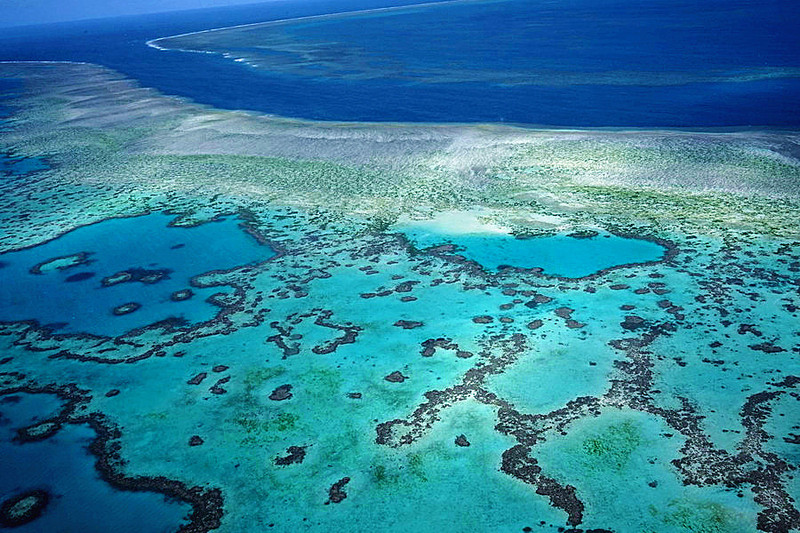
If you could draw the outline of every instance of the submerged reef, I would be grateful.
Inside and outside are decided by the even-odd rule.
[[[38,263],[30,268],[30,273],[35,274],[42,274],[52,270],[64,270],[81,265],[89,264],[90,260],[88,258],[90,254],[89,252],[80,252],[78,253],[49,259],[43,262]]]
[[[45,490],[36,489],[18,494],[4,501],[0,508],[0,525],[7,527],[18,527],[34,520],[41,514],[49,502],[50,496]]]
[[[148,217],[170,218],[157,232],[182,238],[160,239],[159,258],[191,250],[191,232],[204,227],[222,240],[246,236],[263,255],[248,257],[243,246],[228,249],[230,264],[177,281],[167,262],[134,259],[101,272],[102,249],[89,256],[96,276],[57,285],[136,295],[87,313],[83,322],[120,320],[109,309],[146,317],[148,302],[162,301],[176,312],[121,331],[61,331],[9,309],[0,327],[0,394],[43,393],[62,398],[65,406],[22,427],[13,435],[21,447],[57,437],[67,427],[87,423],[96,435],[89,447],[101,478],[118,490],[161,493],[192,506],[182,526],[185,531],[409,531],[762,531],[774,533],[800,530],[797,477],[800,406],[800,137],[792,132],[546,131],[487,125],[328,124],[219,111],[164,97],[107,70],[91,65],[1,64],[0,76],[22,79],[25,89],[4,104],[12,111],[0,151],[47,159],[52,166],[1,190],[0,231],[0,277],[13,270],[12,254],[121,219],[144,224]],[[631,241],[656,254],[620,254],[585,271],[548,269],[543,242],[561,243],[578,252],[613,241],[620,246]],[[80,259],[81,246],[71,256],[48,259],[31,278],[46,279]],[[138,298],[173,281],[179,284],[154,299]],[[436,228],[416,244],[409,227]],[[63,272],[64,278],[86,270],[83,264]],[[211,314],[193,319],[200,305]]]

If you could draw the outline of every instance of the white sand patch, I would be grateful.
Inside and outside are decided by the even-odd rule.
[[[497,215],[486,209],[477,208],[469,211],[452,210],[439,212],[433,218],[425,220],[414,220],[405,215],[401,216],[396,224],[397,228],[422,230],[436,233],[456,235],[473,234],[507,234],[511,232],[510,228],[498,224],[492,219]]]

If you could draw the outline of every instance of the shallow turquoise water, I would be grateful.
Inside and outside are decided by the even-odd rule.
[[[595,279],[565,282],[509,272],[507,284],[466,288],[486,278],[427,254],[411,254],[393,238],[341,236],[309,229],[292,216],[262,217],[262,230],[286,245],[287,254],[235,277],[247,288],[243,310],[227,317],[237,326],[223,335],[207,335],[164,348],[166,354],[129,364],[100,365],[9,346],[16,336],[0,336],[10,360],[0,370],[25,372],[41,383],[78,383],[92,392],[91,411],[101,412],[123,431],[119,441],[127,475],[161,475],[193,485],[223,488],[223,531],[522,531],[554,531],[566,525],[567,513],[536,490],[539,486],[500,469],[505,455],[521,441],[538,440],[526,455],[562,487],[571,486],[584,507],[580,529],[663,532],[716,531],[755,531],[758,507],[746,483],[725,487],[726,469],[713,460],[717,449],[735,452],[742,439],[742,407],[756,392],[778,389],[768,384],[799,371],[793,346],[798,316],[779,310],[789,302],[786,281],[798,254],[776,258],[760,251],[774,250],[774,243],[755,245],[726,264],[715,245],[681,240],[679,259],[661,264],[615,270]],[[793,460],[787,433],[793,433],[798,405],[787,389],[776,401],[764,448]],[[621,338],[638,339],[651,329],[627,330],[628,315],[636,315],[652,326],[670,322],[676,329],[647,345],[648,361],[637,362],[640,352],[625,353],[612,343]],[[686,442],[700,443],[699,469],[715,481],[699,486],[685,484],[687,470],[675,467]],[[678,398],[689,398],[701,424],[699,430],[680,432],[676,413],[655,410],[682,408]],[[610,382],[636,383],[624,369],[633,365],[656,372],[645,389],[614,389]],[[515,244],[517,252],[539,242],[559,243],[556,237],[521,239],[483,234],[484,241]],[[745,279],[730,282],[731,295],[715,294],[703,283],[735,273]],[[94,339],[70,338],[58,344],[82,355],[98,344]],[[518,411],[520,422],[509,432],[507,410],[487,401],[492,393]],[[275,463],[292,446],[306,447],[303,462],[287,465]],[[346,500],[327,505],[330,487],[347,476]],[[389,444],[376,442],[378,425],[398,420],[412,425],[395,424]],[[722,298],[732,323],[722,325],[718,307],[702,304],[709,298]],[[614,237],[559,237],[565,243],[615,242]],[[175,342],[171,333],[133,337],[136,342]],[[767,340],[785,350],[770,355],[749,346]],[[441,394],[451,402],[426,415],[424,405]],[[427,356],[422,349],[437,339],[450,339],[457,347],[440,346]],[[594,398],[599,411],[577,409],[575,398]],[[279,401],[270,398],[274,390],[288,384],[293,397]],[[408,428],[415,429],[408,444],[395,445]],[[506,340],[510,335],[524,335],[524,343],[516,347]],[[746,322],[764,334],[737,332]],[[165,235],[199,230],[167,229],[155,227]],[[401,382],[386,380],[395,371],[407,378]],[[463,434],[471,444],[462,448],[454,439]],[[495,372],[474,384],[489,364]],[[346,331],[357,333],[352,343],[345,343]],[[765,268],[776,275],[759,279]],[[164,224],[166,215],[150,215]],[[399,321],[416,323],[407,330]],[[203,444],[189,444],[195,435]]]
[[[220,309],[204,300],[221,289],[191,287],[190,279],[199,274],[267,260],[276,254],[271,248],[258,244],[256,240],[237,227],[237,219],[229,218],[189,228],[167,226],[174,217],[164,214],[152,214],[141,217],[114,219],[79,228],[44,244],[24,250],[0,254],[0,321],[35,320],[60,332],[78,332],[114,336],[173,317],[192,322],[210,320]],[[166,273],[158,282],[129,281],[104,287],[101,279],[132,268]],[[50,259],[80,253],[86,253],[86,263],[34,274],[29,269]],[[133,301],[141,305],[137,311],[116,317],[112,311],[116,307]],[[184,301],[171,301],[172,293],[191,288],[194,296]]]
[[[643,263],[660,260],[666,251],[664,247],[651,241],[608,234],[587,238],[578,238],[565,235],[519,238],[503,233],[450,235],[424,229],[409,229],[404,231],[416,248],[425,248],[445,244],[457,245],[459,254],[490,270],[498,270],[505,266],[521,268],[542,268],[545,275],[573,278],[579,278],[594,274],[602,270],[626,264]]]

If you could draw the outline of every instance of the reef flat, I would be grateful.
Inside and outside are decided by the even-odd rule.
[[[604,531],[788,531],[800,529],[797,477],[800,409],[800,135],[794,132],[560,131],[485,125],[322,123],[211,109],[160,94],[93,64],[0,64],[0,78],[17,79],[18,87],[1,102],[7,110],[0,151],[15,161],[40,161],[34,168],[0,174],[0,277],[8,275],[20,254],[68,240],[82,230],[156,217],[199,231],[221,219],[214,235],[252,238],[269,252],[258,260],[229,253],[227,265],[198,262],[213,270],[190,272],[192,294],[169,288],[163,306],[211,306],[212,317],[162,321],[126,330],[59,330],[3,306],[0,327],[0,397],[13,398],[0,406],[20,447],[90,440],[98,477],[123,492],[164,493],[172,499],[158,516],[187,531],[599,530]],[[84,283],[100,292],[123,287],[132,304],[113,317],[104,303],[102,320],[123,320],[145,313],[147,301],[135,299],[170,265],[140,261],[67,281],[105,252],[77,246],[20,263],[21,275],[60,279],[65,291]],[[571,258],[606,238],[648,246],[648,253],[618,253],[581,271],[550,270],[536,255],[543,238],[569,243]],[[59,510],[49,488],[34,478],[20,481],[0,494],[10,514],[36,509],[28,528]],[[422,242],[415,229],[436,226]],[[176,524],[175,506],[186,512]]]

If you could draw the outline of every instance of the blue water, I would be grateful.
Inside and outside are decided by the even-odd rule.
[[[0,254],[0,321],[35,320],[62,333],[78,332],[114,336],[173,317],[181,318],[191,323],[210,320],[220,309],[205,299],[226,288],[191,288],[194,294],[190,299],[176,302],[169,297],[176,291],[190,288],[190,279],[203,273],[266,260],[276,255],[271,248],[258,244],[255,239],[237,227],[238,220],[230,218],[190,228],[170,227],[166,226],[174,217],[159,213],[135,218],[112,219],[77,229],[47,243],[24,250]],[[168,275],[155,283],[131,281],[104,287],[100,281],[104,278],[132,268],[151,270],[167,269]],[[51,269],[40,274],[31,273],[30,268],[47,260],[87,251],[89,262],[64,269]],[[131,302],[138,302],[142,307],[132,313],[120,316],[112,314],[113,308]]]
[[[183,96],[221,108],[255,110],[287,116],[332,120],[472,122],[485,121],[571,126],[703,127],[722,126],[797,126],[800,122],[800,80],[786,70],[800,67],[800,34],[795,27],[800,17],[800,4],[785,0],[711,0],[704,2],[652,0],[645,3],[615,0],[521,1],[462,3],[375,16],[341,18],[331,22],[298,25],[284,31],[293,43],[313,46],[317,58],[298,69],[257,70],[218,55],[157,51],[143,45],[149,39],[215,27],[388,5],[386,1],[302,2],[297,0],[244,7],[79,23],[11,31],[0,39],[0,59],[77,60],[99,63],[118,70],[164,92]],[[535,74],[535,84],[502,78],[508,74]]]
[[[38,171],[48,169],[47,163],[40,158],[32,157],[20,158],[8,154],[0,153],[0,185],[3,185],[3,178],[13,178],[27,175]]]
[[[6,119],[11,115],[12,111],[8,106],[3,104],[3,101],[15,97],[19,92],[22,87],[21,81],[13,78],[0,78],[0,131],[2,131],[6,125],[7,121]]]
[[[712,80],[726,82],[770,76],[798,77],[799,72],[785,69],[798,66],[797,48],[800,42],[796,35],[774,36],[754,29],[751,21],[756,16],[771,24],[779,14],[754,3],[713,1],[702,4],[651,0],[647,6],[618,0],[553,2],[547,1],[495,0],[479,2],[449,3],[297,21],[286,24],[242,28],[160,41],[168,48],[186,48],[229,52],[272,70],[276,68],[313,77],[358,79],[406,79],[418,84],[474,81],[503,86],[516,84],[565,87],[572,85],[685,85]],[[705,16],[702,33],[698,31],[696,17]]]
[[[497,270],[505,266],[524,268],[542,268],[545,275],[572,278],[581,278],[615,266],[660,260],[666,251],[664,247],[651,241],[606,234],[588,238],[577,238],[564,235],[545,236],[521,239],[507,234],[468,234],[453,236],[422,230],[406,230],[405,232],[418,249],[445,244],[455,244],[458,248],[457,253],[489,270]]]
[[[67,425],[47,440],[20,444],[12,441],[17,429],[47,418],[55,413],[58,402],[53,395],[35,394],[17,394],[13,403],[5,396],[0,396],[0,412],[3,416],[0,428],[0,502],[19,493],[37,489],[49,491],[51,498],[42,515],[30,523],[14,528],[0,527],[0,531],[27,533],[44,533],[74,531],[98,533],[110,531],[127,532],[165,532],[177,530],[190,510],[188,505],[176,502],[167,502],[161,494],[117,491],[101,479],[94,468],[95,458],[88,452],[88,446],[97,435],[87,426]]]

